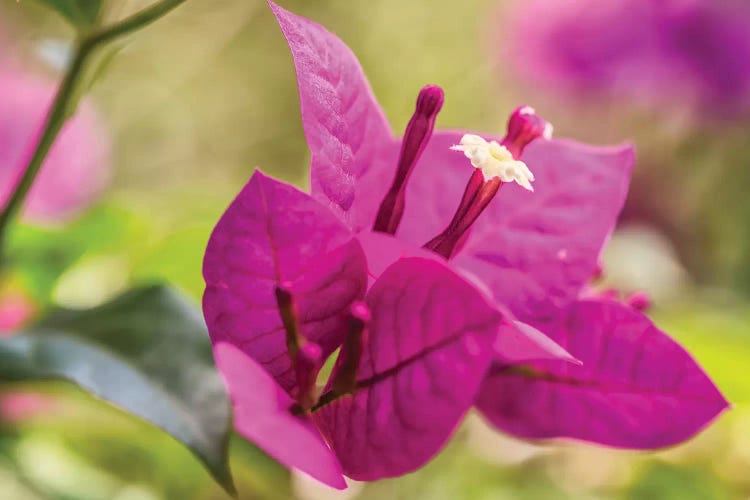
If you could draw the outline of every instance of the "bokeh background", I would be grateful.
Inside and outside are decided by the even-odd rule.
[[[450,445],[424,469],[403,478],[353,486],[341,497],[289,472],[243,440],[232,441],[232,467],[243,498],[345,498],[516,499],[561,498],[714,499],[750,497],[750,259],[750,7],[726,0],[534,0],[380,0],[376,1],[286,0],[281,5],[318,21],[339,35],[356,52],[395,131],[404,130],[420,86],[433,82],[445,88],[446,101],[437,126],[502,132],[508,112],[519,104],[529,104],[555,125],[555,134],[593,143],[634,142],[639,159],[626,211],[605,255],[605,281],[626,291],[645,290],[653,297],[652,317],[696,356],[735,407],[686,445],[654,453],[634,453],[570,443],[531,445],[499,436],[471,414]],[[136,283],[169,280],[198,301],[202,292],[201,259],[212,226],[255,168],[306,187],[308,154],[302,131],[292,62],[283,38],[264,2],[257,0],[189,0],[169,16],[117,46],[98,73],[85,102],[100,120],[90,138],[105,153],[86,176],[107,179],[106,188],[94,202],[62,221],[22,224],[13,231],[11,244],[22,256],[0,290],[0,309],[9,329],[52,304],[93,307]],[[0,499],[151,499],[226,498],[193,456],[168,436],[64,384],[0,385]],[[33,0],[0,0],[0,62],[51,86],[59,77],[74,34],[64,21]],[[105,17],[116,20],[149,2],[110,0]],[[70,186],[88,181],[60,176]]]

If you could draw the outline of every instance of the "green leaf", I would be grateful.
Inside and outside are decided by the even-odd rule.
[[[78,28],[89,28],[95,25],[98,19],[102,4],[101,0],[38,0],[43,4],[59,13],[74,26]]]
[[[12,225],[8,243],[7,256],[10,268],[21,277],[23,287],[38,303],[48,303],[53,289],[60,275],[85,255],[96,255],[122,251],[130,251],[133,246],[148,240],[151,233],[148,222],[121,207],[102,205],[89,210],[78,219],[62,228],[47,228],[21,224]]]
[[[229,403],[222,383],[213,365],[210,343],[201,313],[195,306],[168,286],[152,286],[132,290],[104,305],[88,310],[56,309],[32,328],[0,341],[0,380],[17,381],[48,379],[63,379],[73,382],[89,392],[159,427],[184,444],[203,462],[214,477],[228,492],[233,493],[234,489],[228,465],[228,439],[231,421]]]

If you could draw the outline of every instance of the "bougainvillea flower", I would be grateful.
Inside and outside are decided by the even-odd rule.
[[[65,125],[51,149],[29,194],[23,212],[27,219],[45,223],[63,221],[91,203],[107,184],[110,176],[110,151],[109,140],[101,120],[90,103],[84,99],[73,117]],[[0,71],[0,207],[7,202],[24,168],[53,99],[56,88],[55,84],[38,79],[12,67],[2,67]]]
[[[551,127],[528,107],[521,107],[511,115],[505,138],[473,132],[433,132],[434,120],[443,100],[436,86],[425,87],[418,96],[416,109],[402,140],[394,138],[356,58],[343,42],[319,25],[271,4],[293,55],[299,87],[303,126],[312,155],[311,170],[312,194],[333,208],[355,233],[371,230],[394,235],[406,244],[421,245],[448,259],[451,266],[468,276],[495,299],[497,308],[506,307],[532,331],[545,331],[567,314],[599,267],[598,259],[625,200],[634,154],[629,146],[593,147],[566,140],[549,139]],[[727,405],[717,391],[704,391],[699,383],[695,390],[706,399],[706,412],[691,406],[673,406],[676,412],[696,410],[691,418],[684,418],[685,428],[695,432]],[[695,363],[682,362],[686,384],[692,379],[709,381]],[[666,346],[653,355],[661,360],[657,367],[669,371],[675,357]],[[369,262],[382,260],[382,249],[361,239]],[[593,331],[613,326],[594,314],[588,327]],[[522,357],[500,357],[496,370],[523,361]],[[602,356],[595,363],[614,369],[621,358]],[[656,435],[628,445],[649,447],[660,441]],[[489,382],[482,391],[482,399],[491,398],[497,387]],[[642,412],[655,411],[648,400],[639,399]],[[620,339],[637,352],[633,336],[623,335]],[[659,428],[643,425],[641,432],[658,434]],[[575,363],[546,362],[577,370]],[[565,340],[551,332],[551,340]],[[659,377],[659,373],[648,371],[647,376]],[[561,398],[561,412],[567,411]],[[580,356],[593,357],[585,350]]]
[[[554,0],[518,1],[503,12],[502,30],[495,29],[497,46],[502,48],[503,61],[509,60],[524,80],[556,94],[563,90],[582,99],[607,96],[611,99],[643,101],[652,105],[679,105],[681,110],[694,108],[704,116],[708,113],[719,118],[750,111],[750,11],[746,3],[727,0],[578,0],[562,2]]]
[[[497,374],[524,376],[531,393],[549,379],[568,381],[563,365],[581,363],[563,347],[570,345],[592,364],[574,378],[616,389],[650,388],[635,398],[598,407],[595,397],[580,403],[575,392],[554,397],[568,422],[583,405],[599,409],[607,425],[616,426],[634,412],[650,417],[657,408],[691,413],[680,436],[687,437],[717,412],[676,397],[670,404],[654,405],[667,389],[651,379],[678,362],[679,378],[702,396],[722,398],[696,364],[671,342],[656,342],[643,371],[620,371],[624,357],[600,344],[581,349],[557,331],[560,319],[572,309],[598,267],[598,258],[624,201],[633,157],[630,147],[599,148],[550,138],[551,126],[525,105],[511,114],[505,138],[471,132],[432,132],[444,98],[441,88],[431,85],[422,89],[402,141],[393,137],[354,55],[340,40],[320,26],[269,3],[291,48],[299,81],[303,123],[312,155],[312,196],[256,172],[219,221],[209,241],[204,262],[204,311],[219,367],[226,380],[235,409],[235,429],[281,461],[335,487],[342,487],[341,473],[360,481],[395,476],[415,470],[437,453],[475,401],[497,427],[523,434],[494,414],[496,402],[504,412]],[[613,321],[605,314],[587,313],[580,337],[616,337],[636,361],[643,355],[624,317]],[[660,426],[641,425],[640,441],[619,440],[616,433],[572,436],[629,447],[660,445]],[[321,366],[337,347],[341,350],[322,393],[314,384]],[[567,435],[559,429],[542,436],[532,430],[527,437],[549,437]],[[303,456],[306,446],[317,459]]]

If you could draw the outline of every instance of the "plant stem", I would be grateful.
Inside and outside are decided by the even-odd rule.
[[[48,152],[65,121],[66,111],[77,83],[82,75],[82,69],[91,50],[83,50],[84,46],[79,46],[76,51],[75,56],[62,81],[46,118],[44,126],[37,138],[34,138],[37,142],[29,158],[25,155],[22,159],[26,164],[22,175],[20,179],[0,216],[0,245],[4,246],[7,228],[11,220],[20,209],[35,179]]]
[[[127,35],[144,27],[154,22],[168,13],[187,0],[162,0],[110,26],[94,32],[86,37],[92,45],[99,46],[108,43],[117,38]]]
[[[163,16],[184,2],[186,0],[162,0],[137,13],[110,26],[95,30],[79,39],[73,59],[57,91],[56,95],[31,153],[22,159],[25,163],[23,173],[0,216],[0,267],[4,262],[4,249],[8,226],[20,209],[50,149],[68,117],[68,112],[88,60],[97,48],[150,24]]]

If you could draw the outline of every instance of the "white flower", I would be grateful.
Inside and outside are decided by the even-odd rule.
[[[504,182],[516,182],[529,191],[533,191],[531,184],[534,180],[533,174],[524,162],[515,159],[507,148],[495,141],[487,141],[481,137],[471,134],[465,134],[461,139],[460,144],[452,146],[451,150],[463,152],[474,167],[482,171],[485,181],[498,177]]]

